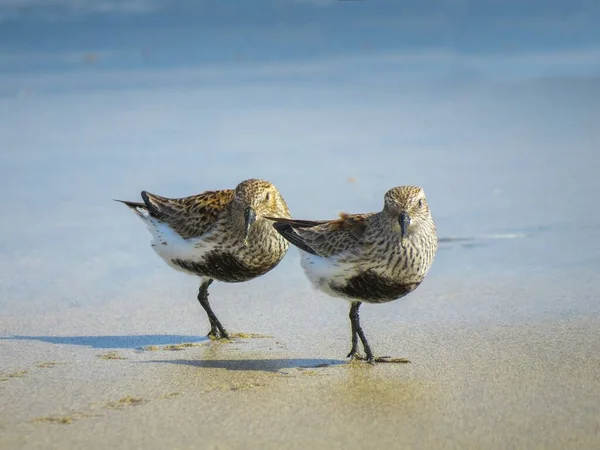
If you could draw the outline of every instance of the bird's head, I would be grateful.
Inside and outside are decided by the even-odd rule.
[[[394,229],[400,233],[402,242],[404,242],[418,227],[431,219],[430,212],[423,189],[416,186],[402,186],[393,188],[386,192],[384,199],[384,203],[383,214]]]
[[[244,243],[247,244],[249,234],[252,226],[257,220],[261,220],[263,216],[289,217],[289,211],[283,198],[275,186],[268,181],[257,179],[250,179],[239,183],[235,190],[234,202],[234,208],[243,216],[244,228]]]

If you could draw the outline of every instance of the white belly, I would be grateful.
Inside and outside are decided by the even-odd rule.
[[[171,262],[174,260],[180,260],[194,262],[198,262],[202,260],[204,255],[213,249],[214,245],[203,238],[198,238],[184,239],[166,224],[148,215],[142,218],[147,226],[153,237],[151,245],[154,250],[167,264],[173,268],[186,273],[190,273],[178,265]]]
[[[301,257],[301,265],[306,275],[314,287],[331,296],[353,300],[340,293],[331,289],[330,284],[340,285],[344,285],[348,279],[359,273],[355,265],[339,263],[337,259],[331,258],[325,258],[300,250]]]

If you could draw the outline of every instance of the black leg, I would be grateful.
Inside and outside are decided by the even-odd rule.
[[[363,331],[360,325],[359,310],[361,302],[352,303],[350,315],[353,322],[353,347],[354,345],[354,341],[360,338],[362,344],[365,352],[365,360],[373,364],[374,359],[372,351],[370,347]]]
[[[202,283],[199,290],[198,299],[200,303],[205,310],[209,319],[211,325],[211,329],[209,333],[208,332],[208,337],[212,337],[217,339],[222,338],[228,339],[229,335],[220,322],[212,310],[209,303],[208,298],[208,288],[213,281],[213,279],[209,279],[209,280]]]
[[[354,359],[364,360],[372,364],[377,363],[409,363],[408,359],[401,358],[379,357],[374,357],[373,353],[370,347],[360,324],[359,313],[361,302],[353,302],[350,311],[350,315],[349,315],[352,327],[352,347],[351,351],[347,356]],[[365,352],[365,358],[357,354],[358,340],[360,338],[362,344]]]
[[[220,333],[218,329],[215,325],[211,323],[211,328],[208,334],[207,333],[207,337],[212,338],[218,339],[220,337]]]
[[[356,322],[358,319],[358,309],[360,305],[360,302],[354,302],[351,306],[349,316],[351,324],[352,336],[352,346],[351,350],[347,356],[349,358],[353,359],[356,357],[358,346],[358,335],[356,329]]]
[[[349,317],[351,322],[352,334],[352,347],[350,353],[346,356],[353,359],[364,359],[370,362],[374,362],[373,354],[362,329],[360,325],[359,310],[361,302],[353,302],[351,305]],[[363,346],[366,355],[365,359],[357,354],[358,342],[359,337]]]

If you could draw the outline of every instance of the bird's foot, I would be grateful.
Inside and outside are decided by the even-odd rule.
[[[352,351],[354,352],[350,352],[347,356],[350,360],[350,364],[358,361],[362,361],[370,363],[370,364],[374,364],[374,363],[368,356],[364,356],[357,351]]]
[[[208,338],[212,340],[230,339],[229,333],[224,329],[219,330],[217,326],[212,324],[210,332],[207,335]]]
[[[358,353],[357,348],[353,347],[349,353],[347,354],[347,358],[350,358],[350,360],[354,360],[364,358]]]
[[[380,357],[373,357],[372,359],[372,363],[411,363],[411,361],[405,358],[393,358],[389,356],[382,356]]]
[[[220,335],[221,339],[225,339],[230,340],[231,338],[229,334],[226,330],[222,328],[220,331]]]
[[[208,338],[212,340],[216,340],[220,339],[220,334],[216,331],[211,329],[211,330],[207,335]]]
[[[370,364],[383,363],[411,363],[411,361],[405,358],[393,358],[389,356],[374,357],[372,354],[370,357],[356,354],[352,356],[352,360],[357,360],[364,361]]]

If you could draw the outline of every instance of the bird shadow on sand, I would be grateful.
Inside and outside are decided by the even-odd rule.
[[[184,342],[188,342],[195,343],[210,340],[204,336],[176,335],[133,335],[111,336],[34,336],[14,335],[9,337],[0,337],[0,340],[19,340],[44,342],[54,344],[85,346],[98,349],[136,349],[148,346],[157,346],[177,344]]]
[[[291,358],[289,359],[242,359],[220,360],[186,360],[182,359],[176,360],[156,360],[139,362],[142,364],[151,364],[155,363],[162,364],[171,364],[191,366],[200,369],[224,369],[232,371],[251,371],[278,372],[282,369],[312,369],[347,364],[348,361],[327,359],[297,359]]]

